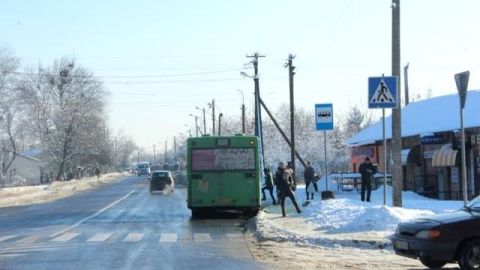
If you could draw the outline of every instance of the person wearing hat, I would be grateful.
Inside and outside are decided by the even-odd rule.
[[[274,198],[273,191],[274,187],[273,178],[270,168],[264,168],[265,181],[265,185],[263,186],[261,190],[262,194],[262,201],[266,201],[265,189],[266,190],[268,190],[272,199],[273,203],[274,206],[276,203],[275,196]]]
[[[369,157],[367,156],[364,161],[359,167],[359,171],[361,175],[361,200],[364,201],[370,202],[372,185],[371,180],[372,182],[372,177],[376,172],[376,168],[371,162]],[[365,196],[365,191],[366,193],[366,199]]]
[[[284,162],[280,162],[277,170],[275,176],[275,186],[277,187],[278,197],[281,206],[283,218],[286,216],[285,209],[285,201],[286,197],[289,197],[297,211],[297,213],[302,213],[298,205],[293,191],[292,190],[293,182],[293,178],[291,174],[289,169],[286,167]]]

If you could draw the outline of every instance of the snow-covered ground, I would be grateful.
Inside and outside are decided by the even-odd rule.
[[[372,191],[372,202],[361,202],[359,191],[344,191],[338,190],[335,181],[329,181],[329,189],[335,192],[335,199],[321,201],[319,192],[325,189],[325,180],[318,182],[320,191],[315,194],[315,199],[303,209],[302,214],[297,214],[287,197],[287,217],[282,218],[280,206],[271,204],[265,207],[253,221],[255,238],[262,241],[290,242],[300,246],[359,247],[384,247],[390,245],[389,236],[393,234],[399,222],[415,218],[456,210],[463,206],[463,201],[443,201],[426,198],[412,192],[403,192],[403,208],[392,207],[392,188],[387,185],[387,205],[383,206],[383,186],[376,190]],[[297,202],[301,203],[305,201],[306,196],[304,186],[299,186],[296,192]]]
[[[0,188],[0,207],[18,206],[46,202],[66,197],[80,191],[96,187],[116,180],[124,176],[124,174],[116,173],[102,175],[99,180],[95,177],[85,177],[80,180],[62,181],[54,182],[49,184],[33,186],[8,187]]]

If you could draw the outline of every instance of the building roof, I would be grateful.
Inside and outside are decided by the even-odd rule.
[[[410,103],[401,110],[402,118],[401,133],[403,137],[455,130],[460,129],[460,103],[458,94],[452,94],[428,99]],[[480,127],[480,90],[469,90],[467,96],[464,113],[464,127],[469,128]],[[348,140],[348,144],[353,146],[370,144],[382,139],[382,119],[361,131],[353,136]],[[386,139],[391,139],[391,115],[385,119],[386,135]]]

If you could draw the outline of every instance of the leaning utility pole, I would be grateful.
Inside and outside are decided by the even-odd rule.
[[[294,55],[290,54],[289,55],[288,60],[286,64],[285,63],[285,67],[288,67],[289,75],[289,80],[290,102],[290,126],[291,154],[291,169],[293,170],[295,176],[295,146],[295,145],[294,116],[294,82],[293,78],[295,73],[294,71],[295,67],[294,67],[292,62],[295,57]]]
[[[401,152],[402,148],[401,125],[401,95],[397,94],[397,101],[398,107],[392,110],[392,177],[393,199],[393,206],[402,207],[402,198],[403,180],[402,173]],[[392,0],[392,76],[396,76],[400,77],[400,13],[400,0]],[[396,89],[401,89],[399,84]],[[397,81],[400,85],[400,79]]]
[[[257,51],[255,54],[251,55],[247,55],[248,58],[254,58],[252,61],[254,68],[254,74],[255,92],[254,90],[255,98],[255,136],[259,137],[260,141],[263,163],[264,161],[264,147],[262,129],[262,120],[261,116],[260,97],[259,79],[258,70],[258,58],[261,57],[265,57],[265,55],[260,55]]]

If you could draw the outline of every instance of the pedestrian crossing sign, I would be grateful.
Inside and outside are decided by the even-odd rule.
[[[398,76],[393,76],[387,77],[381,76],[383,77],[369,77],[369,93],[368,97],[369,103],[369,108],[398,108]]]

